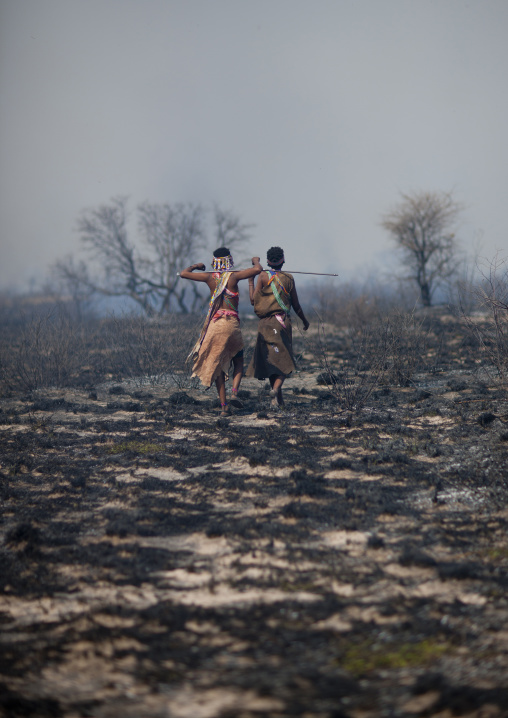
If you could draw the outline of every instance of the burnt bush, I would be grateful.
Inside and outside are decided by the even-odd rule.
[[[508,259],[498,254],[491,261],[486,261],[479,268],[481,275],[480,282],[470,290],[481,313],[472,314],[463,303],[460,308],[463,322],[470,336],[484,360],[484,365],[491,377],[505,388],[508,381]]]
[[[410,386],[416,372],[423,368],[425,359],[428,330],[423,327],[423,320],[417,319],[414,313],[406,313],[395,311],[383,316],[379,314],[371,320],[349,325],[343,334],[343,346],[340,350],[330,345],[324,324],[320,322],[316,339],[309,342],[322,370],[317,379],[318,384],[328,386],[329,392],[325,399],[335,399],[346,411],[359,411],[381,385]]]
[[[118,379],[139,379],[141,383],[156,384],[169,379],[180,388],[185,387],[190,379],[191,367],[186,359],[199,333],[201,318],[196,316],[172,314],[163,318],[149,319],[143,316],[134,316],[112,317],[102,323],[102,337],[108,349],[102,359],[108,372]]]
[[[112,378],[116,381],[139,378],[141,382],[155,383],[168,380],[180,387],[187,385],[191,368],[185,361],[198,332],[200,317],[169,315],[163,319],[154,320],[132,315],[106,318],[82,318],[73,313],[65,303],[56,303],[39,308],[35,305],[28,307],[21,302],[16,306],[0,306],[0,393],[17,392],[30,392],[47,387],[91,387],[96,383]],[[118,393],[119,389],[112,386],[112,393]]]
[[[17,312],[6,315],[3,311],[0,315],[0,332],[2,337],[0,345],[0,386],[3,390],[10,389],[29,391],[50,385],[63,386],[75,383],[78,376],[82,376],[86,359],[86,324],[74,320],[64,306],[57,304],[43,311],[31,310],[29,314],[22,306]]]
[[[383,284],[376,278],[369,277],[364,281],[339,282],[339,279],[320,280],[309,284],[309,290],[303,289],[302,296],[305,304],[315,311],[321,319],[337,328],[345,328],[370,324],[378,320],[382,316],[394,311],[407,312],[414,306],[416,297],[414,291],[408,290],[407,285],[400,283],[394,286],[393,282]]]

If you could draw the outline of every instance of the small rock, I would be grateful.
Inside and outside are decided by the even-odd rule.
[[[378,549],[382,548],[385,546],[385,542],[383,538],[377,535],[372,535],[368,537],[367,545],[369,548]]]
[[[193,405],[199,402],[184,392],[174,392],[169,398],[169,402],[175,404],[186,404]]]
[[[323,401],[329,401],[334,399],[334,397],[332,393],[325,391],[318,391],[317,396],[318,400]]]
[[[316,380],[317,385],[332,385],[340,383],[343,381],[343,376],[335,374],[331,372],[326,371],[317,375]]]
[[[330,464],[330,468],[333,469],[340,470],[344,469],[348,469],[350,468],[352,464],[351,460],[350,460],[346,458],[339,457],[331,462]]]
[[[428,399],[432,397],[432,393],[430,391],[422,389],[418,389],[413,397],[414,401],[422,401]]]
[[[152,393],[143,391],[136,391],[131,394],[132,398],[141,399],[151,399],[155,396]]]
[[[477,565],[471,562],[451,562],[449,563],[444,563],[439,565],[438,570],[439,576],[441,580],[451,579],[455,579],[459,580],[480,578],[479,571]]]
[[[478,416],[477,421],[481,426],[487,426],[493,422],[497,417],[496,415],[491,412],[485,412]]]
[[[447,382],[447,386],[451,391],[458,392],[462,391],[468,388],[468,384],[465,380],[461,379],[452,378]]]
[[[424,694],[430,691],[436,690],[441,691],[445,684],[445,680],[442,674],[431,672],[429,673],[424,673],[417,678],[412,690],[413,694],[418,695]]]
[[[41,397],[32,404],[31,409],[33,411],[48,411],[67,410],[73,406],[72,404],[68,402],[63,398],[49,398]]]
[[[5,539],[5,544],[17,544],[25,542],[39,544],[41,540],[40,531],[29,522],[22,522],[7,532]]]
[[[399,558],[399,563],[403,566],[432,567],[436,565],[436,562],[434,558],[420,549],[413,547],[406,547]]]

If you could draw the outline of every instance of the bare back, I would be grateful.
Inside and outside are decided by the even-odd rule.
[[[249,268],[237,271],[232,271],[227,283],[226,291],[221,296],[219,301],[218,308],[223,308],[224,304],[228,302],[227,296],[238,295],[238,281],[259,275],[262,270],[258,257],[252,257],[253,266]],[[213,296],[218,283],[218,278],[222,274],[219,272],[207,272],[203,271],[197,272],[193,270],[198,269],[205,269],[205,265],[202,264],[189,267],[181,272],[180,276],[185,279],[189,279],[195,281],[204,282],[208,285],[210,292],[210,296]]]

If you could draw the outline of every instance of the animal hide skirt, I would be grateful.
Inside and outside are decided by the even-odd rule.
[[[292,329],[291,320],[287,315],[284,319],[284,327],[275,316],[260,319],[258,327],[258,334],[253,356],[246,373],[246,377],[254,377],[260,379],[264,379],[274,375],[282,375],[286,376],[292,373],[296,368],[292,347]]]
[[[203,385],[208,388],[223,371],[228,378],[229,368],[233,357],[243,349],[243,341],[238,318],[231,316],[222,316],[218,319],[210,322],[200,348],[194,359],[192,377],[197,376]]]

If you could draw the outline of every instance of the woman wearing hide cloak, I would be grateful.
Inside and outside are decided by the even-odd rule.
[[[254,277],[249,279],[249,290],[251,302],[259,319],[258,332],[254,354],[245,376],[261,379],[269,378],[271,388],[271,403],[273,408],[283,407],[282,386],[287,376],[296,369],[292,346],[292,327],[290,314],[291,306],[302,321],[304,331],[308,330],[309,324],[300,305],[293,276],[283,271],[284,253],[280,247],[271,247],[267,253],[267,262],[270,267],[260,273],[254,289]]]
[[[211,297],[207,316],[199,338],[190,355],[193,359],[193,376],[199,377],[203,385],[208,388],[215,382],[221,405],[221,415],[228,415],[230,411],[226,396],[225,382],[228,378],[230,364],[233,363],[233,381],[231,403],[235,406],[242,406],[237,396],[243,373],[243,343],[238,312],[239,295],[238,282],[244,279],[252,279],[262,271],[258,256],[252,258],[252,268],[233,272],[234,261],[228,248],[222,247],[213,252],[212,272],[205,272],[205,264],[195,264],[179,273],[182,278],[207,283]]]

